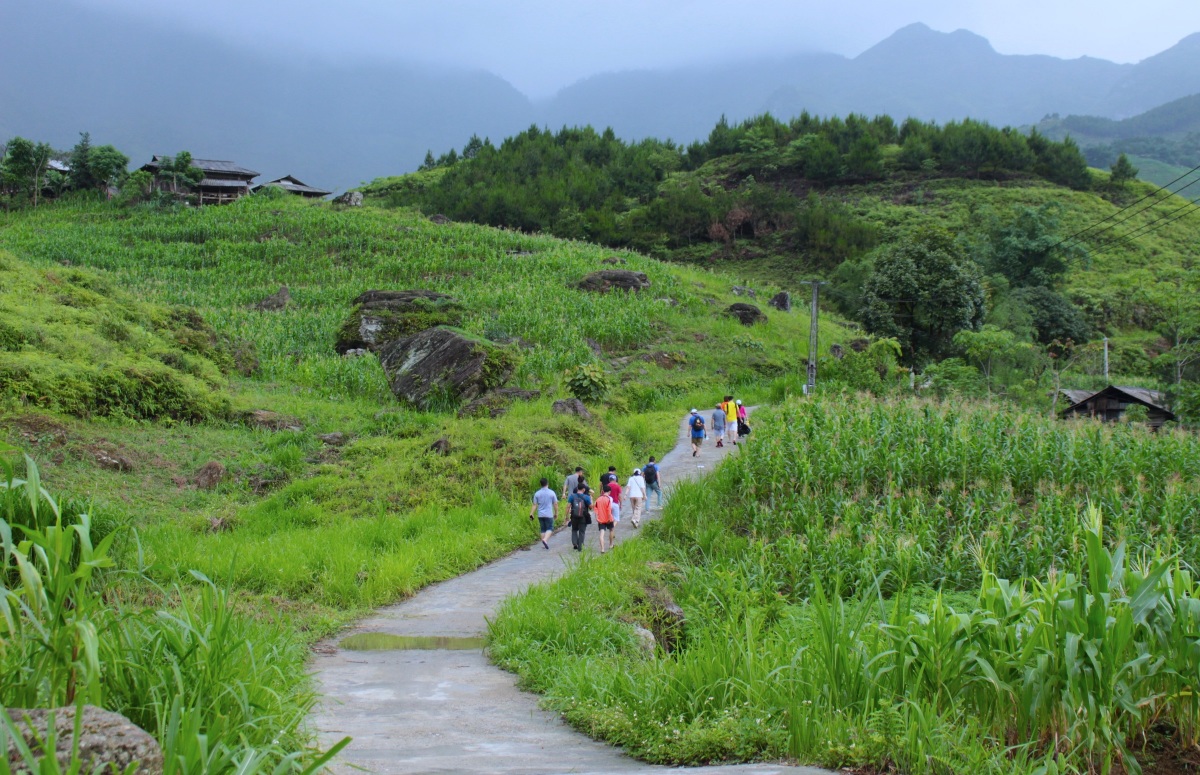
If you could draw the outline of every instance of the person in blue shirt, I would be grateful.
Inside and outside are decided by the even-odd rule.
[[[552,535],[556,519],[558,515],[558,495],[548,487],[549,480],[543,477],[540,481],[541,488],[533,495],[530,519],[534,519],[536,513],[539,524],[539,531],[541,535],[541,542],[548,551],[548,539]]]
[[[693,456],[697,456],[699,450],[703,440],[706,436],[704,419],[694,407],[690,413],[689,421],[689,426],[691,434],[691,443],[693,452]]]

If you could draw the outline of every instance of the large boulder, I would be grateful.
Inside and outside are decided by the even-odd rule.
[[[775,295],[768,301],[768,305],[783,312],[790,312],[792,308],[791,294],[787,291],[781,291]]]
[[[377,351],[394,394],[401,400],[418,408],[427,409],[447,403],[454,405],[471,400],[504,384],[516,365],[510,352],[484,340],[472,339],[447,328],[435,327],[387,344]]]
[[[581,290],[597,292],[607,292],[611,290],[638,291],[650,287],[650,283],[645,273],[628,270],[611,269],[594,272],[587,275],[579,282],[578,286]]]
[[[105,771],[123,772],[136,762],[136,775],[160,775],[163,771],[163,756],[160,746],[153,737],[121,715],[93,706],[82,706],[81,730],[78,740],[78,756],[83,765],[82,772]],[[52,753],[61,771],[67,771],[71,761],[77,708],[70,706],[52,710],[42,709],[7,709],[8,716],[32,753],[40,759],[52,752],[40,750],[39,740],[45,742],[53,714],[55,749]],[[8,740],[7,761],[12,772],[29,771],[13,740]]]
[[[731,305],[726,309],[725,313],[729,316],[736,318],[743,325],[748,326],[752,326],[759,323],[765,323],[767,319],[766,315],[757,307],[753,305],[744,303],[736,303]]]
[[[437,326],[458,326],[461,322],[464,310],[452,296],[432,291],[416,289],[395,291],[370,290],[353,299],[354,308],[338,332],[335,350],[342,355],[360,349],[375,351],[389,343]]]
[[[352,207],[361,207],[363,203],[363,193],[356,191],[348,191],[337,197],[332,201],[336,204]]]

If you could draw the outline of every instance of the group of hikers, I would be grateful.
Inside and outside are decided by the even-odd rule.
[[[641,468],[635,468],[623,487],[619,482],[616,466],[611,466],[599,478],[598,491],[592,488],[582,467],[578,467],[564,480],[561,496],[550,488],[548,478],[540,479],[540,488],[533,495],[530,520],[537,519],[541,543],[547,549],[558,520],[560,500],[565,502],[573,549],[582,552],[587,528],[594,520],[598,528],[600,553],[604,554],[615,546],[615,533],[622,516],[622,502],[628,502],[632,526],[638,529],[651,492],[657,496],[657,506],[662,507],[662,489],[659,469],[655,457],[650,456],[647,464]],[[711,416],[712,429],[717,439],[716,446],[723,447],[726,439],[737,445],[740,439],[750,434],[745,405],[730,394],[715,406]],[[697,455],[703,441],[708,435],[704,417],[693,407],[688,418],[693,457]]]
[[[622,488],[615,466],[609,466],[608,471],[599,477],[598,491],[592,487],[583,468],[579,467],[565,479],[562,490],[562,500],[566,502],[567,520],[571,528],[572,547],[576,551],[583,551],[587,525],[592,524],[594,515],[599,534],[600,553],[603,554],[615,546],[615,530],[622,517],[622,502],[627,501],[630,512],[630,520],[634,528],[639,527],[651,493],[657,495],[657,507],[662,506],[662,489],[656,457],[651,456],[648,463],[641,468],[635,468]],[[548,478],[541,478],[541,488],[534,494],[530,520],[537,518],[542,545],[547,549],[559,515],[559,494],[550,488]]]
[[[738,439],[749,435],[751,431],[747,421],[747,411],[741,400],[735,400],[732,395],[726,395],[722,401],[716,405],[711,415],[712,429],[717,439],[716,446],[723,447],[726,439],[737,445]],[[707,428],[704,418],[697,409],[693,408],[690,413],[689,424],[693,457],[697,456],[702,443],[707,436]]]

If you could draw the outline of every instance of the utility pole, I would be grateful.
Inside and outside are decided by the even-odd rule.
[[[1109,355],[1108,336],[1103,337],[1104,353],[1103,368],[1105,381],[1108,382],[1109,378]]]
[[[807,394],[813,394],[815,389],[817,370],[817,358],[819,345],[818,334],[818,309],[819,287],[826,283],[814,280],[810,282],[812,289],[811,312],[809,353],[807,369],[807,379],[805,390]]]

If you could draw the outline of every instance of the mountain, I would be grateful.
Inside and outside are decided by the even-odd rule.
[[[998,124],[1030,124],[1049,114],[1086,114],[1118,119],[1200,90],[1200,36],[1190,36],[1172,48],[1133,66],[1086,58],[999,55],[984,38],[964,30],[942,34],[920,23],[905,27],[856,57],[813,54],[703,66],[597,74],[535,103],[493,73],[410,63],[342,64],[252,50],[221,42],[210,34],[72,5],[68,0],[7,0],[0,32],[0,72],[19,75],[0,79],[0,140],[18,134],[70,147],[80,131],[90,131],[94,142],[115,144],[139,164],[154,154],[189,150],[199,158],[228,158],[263,173],[263,180],[290,173],[315,186],[341,189],[381,175],[413,170],[431,148],[436,154],[462,147],[472,134],[499,140],[533,124],[610,126],[624,138],[658,137],[687,142],[705,136],[722,114],[735,122],[766,111],[787,119],[805,110],[822,115],[879,114],[945,121],[969,116]]]
[[[1166,185],[1200,163],[1200,94],[1194,94],[1159,106],[1141,114],[1118,120],[1092,115],[1049,115],[1035,125],[1047,137],[1058,140],[1070,135],[1081,147],[1092,167],[1109,168],[1123,152],[1139,169],[1139,178],[1161,185]]]
[[[90,131],[94,143],[113,143],[139,164],[154,154],[189,150],[198,158],[230,159],[263,173],[265,180],[291,173],[314,186],[345,189],[387,170],[412,169],[428,150],[460,144],[474,132],[499,139],[528,125],[534,112],[530,101],[505,81],[489,73],[414,65],[339,66],[315,61],[268,56],[226,44],[202,34],[66,5],[59,0],[8,0],[0,30],[0,72],[21,76],[0,78],[0,140],[18,134],[44,140],[62,149],[74,145],[80,131]]]

